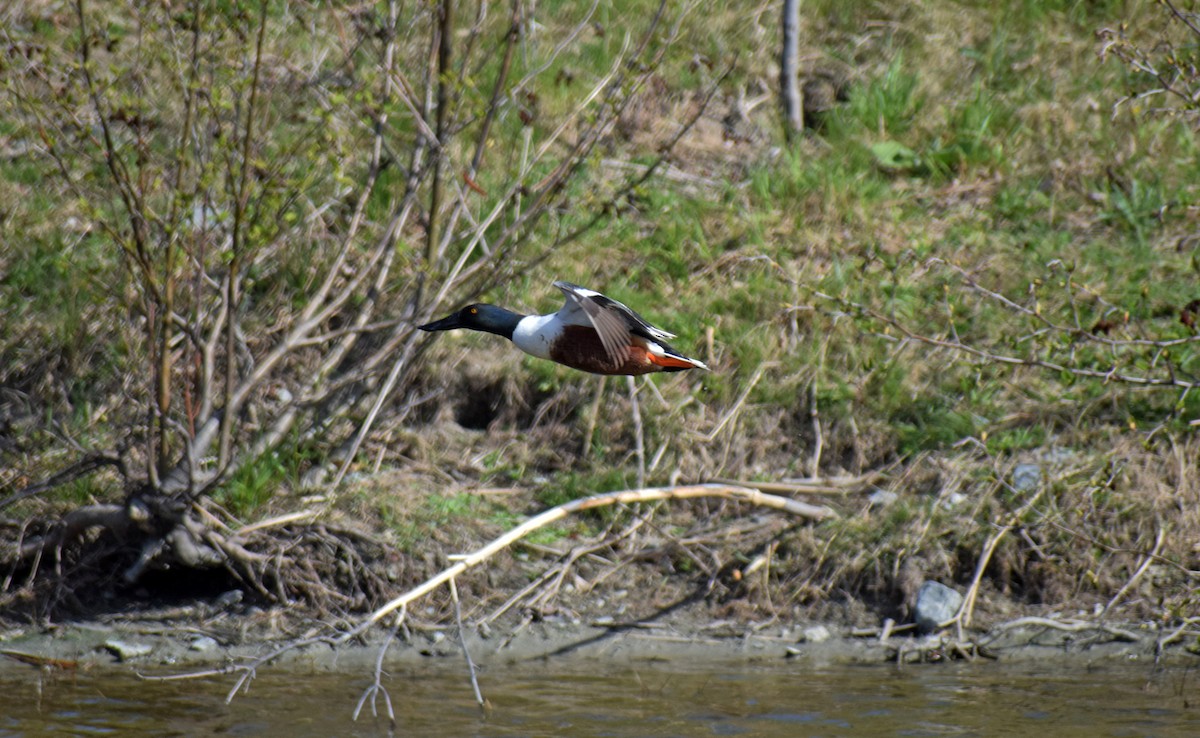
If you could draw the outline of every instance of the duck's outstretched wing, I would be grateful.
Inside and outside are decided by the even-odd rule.
[[[649,361],[669,371],[691,368],[708,368],[704,363],[679,353],[665,343],[665,339],[672,338],[676,335],[652,325],[636,312],[625,305],[598,292],[564,281],[555,281],[554,286],[562,290],[566,298],[564,306],[558,313],[564,324],[590,326],[596,331],[607,355],[618,366],[628,358],[633,337],[644,339]]]
[[[675,338],[676,334],[671,333],[651,324],[638,313],[622,303],[593,290],[563,281],[557,281],[553,283],[569,297],[574,297],[591,316],[593,312],[612,311],[622,317],[631,333],[653,340]]]
[[[595,291],[565,281],[556,281],[553,285],[563,291],[566,301],[559,314],[566,324],[589,325],[595,329],[610,359],[616,364],[623,363],[627,357],[632,331],[627,317],[621,309],[636,317],[635,313],[619,303]],[[620,310],[614,310],[611,306],[618,306]]]

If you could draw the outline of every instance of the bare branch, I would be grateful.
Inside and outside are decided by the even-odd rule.
[[[458,563],[379,608],[353,629],[342,636],[340,640],[345,641],[362,632],[389,614],[417,599],[465,571],[487,560],[497,553],[528,534],[577,512],[615,504],[625,504],[666,499],[690,499],[700,497],[719,497],[739,500],[784,511],[798,516],[819,520],[837,516],[831,508],[816,506],[746,488],[712,484],[702,484],[691,486],[639,489],[599,494],[574,500],[546,511],[526,521],[477,551],[463,557]]]
[[[1177,376],[1168,366],[1167,377],[1156,377],[1133,374],[1122,371],[1115,365],[1107,370],[1092,369],[1031,357],[1020,357],[997,353],[955,340],[947,340],[923,334],[912,329],[893,318],[884,315],[863,305],[817,293],[821,298],[839,303],[894,329],[909,340],[970,355],[993,363],[1040,368],[1087,378],[1151,387],[1171,387],[1189,389],[1200,387],[1200,380],[1192,380]]]
[[[128,471],[122,459],[118,455],[98,454],[93,454],[82,459],[63,470],[56,473],[44,481],[30,485],[0,501],[0,511],[22,500],[27,499],[57,488],[109,466],[116,468],[123,478],[128,477]]]

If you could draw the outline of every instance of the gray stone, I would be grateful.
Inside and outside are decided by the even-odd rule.
[[[953,618],[957,613],[963,602],[963,596],[955,590],[935,581],[927,580],[922,585],[918,593],[914,610],[914,619],[920,632],[929,633],[937,630],[940,624]]]
[[[207,652],[212,651],[218,648],[219,644],[215,639],[208,636],[201,636],[196,638],[189,643],[189,649],[198,652]]]
[[[891,491],[879,489],[875,489],[868,497],[868,503],[873,507],[879,507],[888,506],[894,503],[898,498],[898,494]]]
[[[952,510],[960,505],[968,499],[967,496],[959,492],[953,492],[944,497],[941,502],[943,509]]]
[[[244,596],[243,590],[238,589],[234,589],[225,592],[218,596],[213,602],[214,608],[222,609],[227,608],[242,601]]]
[[[802,641],[809,643],[822,643],[827,641],[833,636],[828,628],[823,625],[817,625],[805,628],[802,632]]]
[[[1042,460],[1048,465],[1055,467],[1062,466],[1074,460],[1077,455],[1076,452],[1070,449],[1061,447],[1052,447],[1041,455]]]
[[[1038,464],[1023,463],[1015,465],[1012,475],[1012,486],[1018,492],[1026,492],[1035,490],[1041,485],[1042,479],[1042,469]]]
[[[118,639],[109,639],[103,644],[104,648],[114,654],[118,660],[123,662],[147,655],[152,652],[154,647],[149,644],[123,641]]]

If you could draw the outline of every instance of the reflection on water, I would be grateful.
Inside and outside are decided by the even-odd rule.
[[[1065,667],[1049,663],[1018,668],[992,663],[898,668],[891,666],[809,668],[799,664],[587,665],[551,661],[517,666],[495,666],[481,674],[481,685],[493,708],[485,715],[477,708],[463,671],[441,663],[421,671],[408,666],[392,672],[385,681],[398,717],[398,735],[429,736],[841,736],[1008,736],[1083,737],[1200,736],[1200,686],[1200,677],[1180,667],[1155,672],[1148,666]],[[266,669],[231,706],[223,703],[231,678],[176,682],[147,682],[125,673],[106,671],[43,680],[34,668],[0,672],[0,736],[287,736],[388,736],[386,720],[371,718],[369,707],[356,723],[350,717],[370,677],[370,673]]]

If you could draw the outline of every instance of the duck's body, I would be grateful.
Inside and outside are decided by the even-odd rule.
[[[670,347],[664,340],[675,335],[655,327],[628,307],[597,292],[559,280],[553,284],[564,292],[567,301],[558,312],[546,315],[522,315],[496,306],[483,304],[470,305],[443,319],[420,326],[420,330],[437,331],[464,328],[493,333],[508,338],[521,350],[536,357],[548,359],[572,368],[593,373],[611,375],[638,375],[661,371],[679,371],[695,368],[708,368],[703,362],[687,357]]]

